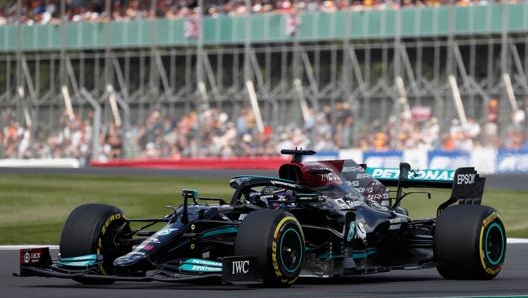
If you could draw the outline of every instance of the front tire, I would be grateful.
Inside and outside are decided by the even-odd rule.
[[[77,207],[71,212],[64,225],[61,236],[59,249],[61,257],[67,258],[91,254],[96,254],[103,257],[103,261],[99,266],[99,272],[104,275],[109,275],[113,274],[114,268],[113,263],[114,259],[129,252],[131,248],[129,245],[123,244],[123,240],[130,237],[130,227],[128,222],[120,209],[109,205],[99,204],[86,204]],[[74,280],[87,284],[102,283],[111,283],[111,281],[91,279],[87,278],[78,278]]]
[[[492,279],[501,271],[504,261],[506,249],[506,232],[501,219],[497,211],[491,207],[476,205],[457,205],[445,209],[438,218],[434,234],[434,251],[435,257],[440,264],[437,268],[438,272],[446,279]]]
[[[264,209],[250,213],[243,221],[238,232],[235,244],[235,254],[238,256],[256,256],[258,260],[258,271],[262,278],[265,285],[270,286],[287,287],[294,283],[301,272],[305,248],[304,237],[301,226],[295,217],[291,214],[281,210]]]

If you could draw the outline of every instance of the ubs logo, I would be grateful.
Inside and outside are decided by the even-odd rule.
[[[37,252],[26,252],[24,255],[23,259],[25,263],[36,262],[38,262],[39,261],[41,257],[41,253]]]

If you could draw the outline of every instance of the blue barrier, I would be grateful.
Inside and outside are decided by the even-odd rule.
[[[461,167],[467,167],[471,166],[470,152],[464,151],[449,151],[433,150],[428,152],[428,169],[455,169]]]
[[[498,150],[496,158],[496,173],[510,173],[517,172],[528,173],[528,147],[527,149],[513,150],[506,150],[502,149]]]

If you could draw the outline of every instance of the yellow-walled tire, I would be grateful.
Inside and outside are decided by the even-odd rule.
[[[71,212],[63,227],[60,240],[59,251],[62,258],[74,257],[91,254],[95,254],[103,257],[103,261],[99,268],[100,275],[109,275],[113,274],[113,263],[114,259],[129,252],[131,247],[127,245],[123,246],[120,240],[124,237],[130,237],[130,228],[129,223],[120,209],[109,205],[92,203],[78,206]],[[78,278],[74,280],[87,284],[104,283],[111,283],[111,281],[85,278]]]
[[[295,217],[291,214],[281,210],[264,209],[250,213],[241,224],[235,243],[235,254],[239,256],[255,256],[258,260],[258,271],[265,285],[279,287],[287,287],[294,283],[297,279],[301,271],[304,258],[305,247],[304,238],[301,226]]]
[[[457,205],[446,208],[439,216],[436,225],[434,235],[434,256],[439,263],[437,270],[445,279],[491,279],[497,276],[501,270],[504,262],[506,251],[506,232],[502,221],[497,211],[491,207],[476,205]]]

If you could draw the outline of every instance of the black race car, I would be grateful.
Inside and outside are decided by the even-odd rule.
[[[74,209],[66,221],[61,235],[58,259],[52,260],[48,248],[21,249],[19,276],[39,276],[67,278],[83,283],[98,284],[119,281],[154,281],[179,282],[207,278],[220,279],[224,282],[262,282],[267,285],[286,286],[293,284],[299,277],[316,277],[325,278],[382,272],[398,269],[415,269],[435,267],[442,276],[449,279],[493,279],[500,271],[504,262],[506,247],[506,231],[497,210],[481,205],[485,180],[472,168],[460,168],[456,170],[412,170],[408,164],[402,163],[399,169],[375,169],[360,165],[351,160],[303,161],[303,156],[315,154],[314,150],[282,150],[294,158],[279,168],[279,177],[238,176],[229,180],[234,193],[229,204],[224,199],[199,197],[195,190],[182,190],[184,203],[163,217],[148,219],[128,219],[119,208],[102,204],[85,204]],[[409,187],[451,188],[451,196],[437,208],[437,217],[413,220],[400,203],[409,193]],[[154,229],[160,222],[163,227]]]

